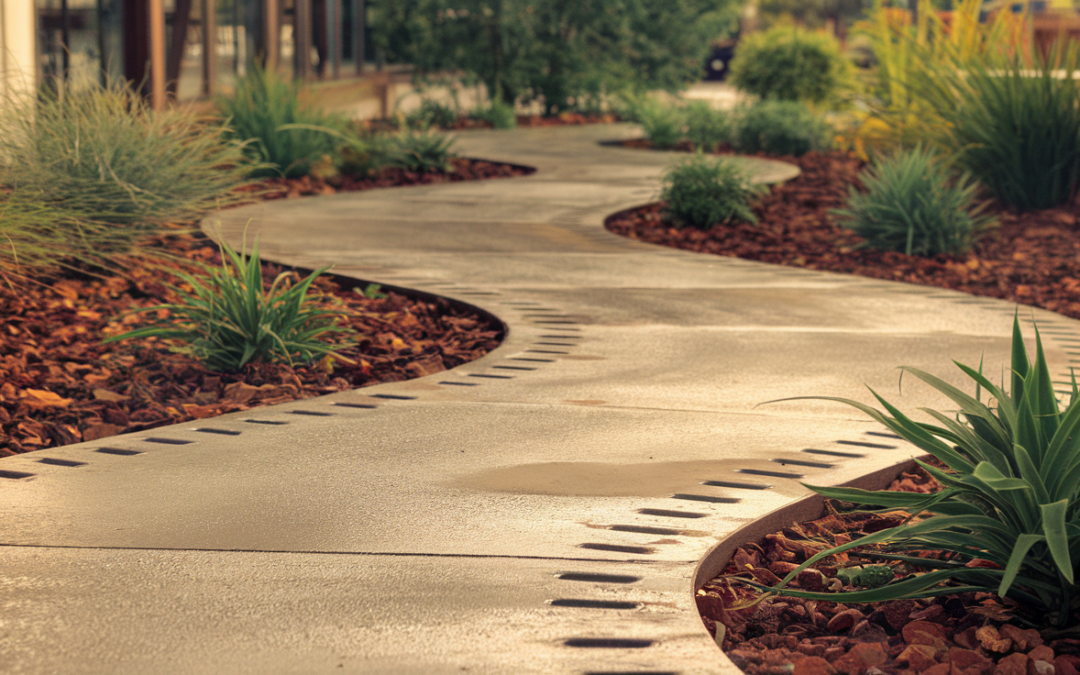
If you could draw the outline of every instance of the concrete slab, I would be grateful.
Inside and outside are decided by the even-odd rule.
[[[1006,357],[1014,306],[949,292],[698,255],[625,240],[602,230],[605,215],[655,198],[663,168],[685,156],[611,148],[599,142],[637,133],[626,125],[460,134],[463,153],[539,166],[538,174],[523,179],[376,191],[255,206],[218,215],[221,231],[236,243],[249,219],[267,257],[309,268],[334,263],[339,274],[453,297],[482,307],[507,322],[505,343],[484,359],[428,377],[0,460],[0,513],[0,671],[25,673],[564,672],[732,673],[694,613],[691,580],[696,561],[723,535],[805,494],[802,482],[836,484],[908,458],[913,452],[843,405],[803,400],[759,406],[763,401],[805,395],[848,396],[868,401],[867,383],[907,409],[950,406],[913,382],[898,393],[895,365],[915,365],[961,383],[953,358],[997,371]],[[1063,380],[1080,340],[1076,322],[1024,307],[1045,329],[1052,372]],[[791,174],[785,165],[754,163],[762,179]],[[583,575],[587,582],[560,579],[561,570]]]

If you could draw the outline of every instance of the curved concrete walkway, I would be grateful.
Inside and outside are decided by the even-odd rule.
[[[268,258],[310,267],[334,262],[337,272],[458,298],[494,312],[509,325],[509,338],[493,354],[451,372],[0,461],[0,673],[714,673],[735,671],[713,644],[694,611],[691,582],[695,562],[724,534],[804,494],[798,479],[832,485],[908,458],[912,452],[845,407],[810,401],[755,406],[770,399],[815,394],[867,398],[864,382],[912,409],[921,404],[949,408],[913,383],[897,395],[895,365],[909,364],[954,377],[953,357],[995,372],[1006,357],[1013,306],[949,292],[685,253],[628,241],[602,230],[605,215],[655,198],[660,172],[676,156],[599,146],[597,140],[633,133],[630,128],[604,126],[461,134],[464,153],[537,166],[528,178],[376,191],[264,204],[223,215],[222,231],[235,240],[249,217]],[[1043,327],[1053,372],[1065,372],[1078,323],[1044,312],[1023,310]]]

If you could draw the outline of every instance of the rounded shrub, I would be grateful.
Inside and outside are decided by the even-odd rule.
[[[732,84],[743,90],[761,97],[782,100],[800,100],[820,103],[835,99],[852,79],[852,66],[843,55],[836,39],[825,34],[811,32],[795,26],[777,26],[765,32],[753,34],[741,40],[731,65]]]
[[[692,160],[676,166],[669,170],[663,180],[663,187],[660,197],[666,204],[664,216],[678,227],[691,227],[702,229],[734,220],[740,220],[755,223],[756,219],[750,207],[750,200],[760,192],[760,188],[752,184],[739,165],[729,160],[710,161],[699,155]]]
[[[696,149],[708,152],[714,151],[717,145],[729,142],[731,137],[731,120],[726,112],[715,110],[705,101],[692,101],[685,108],[685,130],[684,137],[692,143]]]
[[[867,247],[924,256],[961,253],[969,249],[974,240],[993,223],[992,218],[981,213],[983,207],[975,204],[977,185],[966,174],[954,180],[928,149],[916,148],[875,159],[871,167],[859,175],[866,192],[851,188],[846,208],[834,212],[840,223],[865,239]]]
[[[829,126],[802,104],[794,101],[763,100],[742,112],[738,119],[733,137],[733,144],[737,150],[749,153],[764,152],[769,154],[800,156],[812,150],[826,149],[829,145]]]

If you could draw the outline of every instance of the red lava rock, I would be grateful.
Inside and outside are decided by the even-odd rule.
[[[793,675],[834,675],[837,671],[827,660],[818,656],[809,656],[795,659],[793,663],[794,668]]]
[[[952,638],[955,643],[961,647],[968,649],[976,649],[981,647],[977,634],[980,629],[976,626],[972,626],[964,630],[956,633]]]
[[[795,648],[800,653],[808,656],[823,657],[827,650],[826,644],[814,643],[808,641],[804,641]]]
[[[1054,649],[1057,654],[1080,655],[1080,640],[1068,638],[1054,640],[1050,643],[1050,647]]]
[[[931,667],[924,671],[923,671],[921,675],[951,675],[952,671],[952,666],[948,663],[941,663]]]
[[[1033,629],[1022,629],[1016,626],[1009,624],[1005,624],[1000,627],[999,631],[1002,636],[1012,640],[1017,651],[1025,652],[1032,648],[1042,645],[1043,641],[1041,636],[1037,630]]]
[[[1039,645],[1030,650],[1027,654],[1030,659],[1037,661],[1053,662],[1056,656],[1053,649],[1048,646],[1043,645]]]
[[[954,673],[958,670],[966,673],[970,671],[981,672],[989,669],[993,667],[993,661],[975,651],[962,648],[954,647],[948,651],[948,660],[953,666]]]
[[[1052,661],[1055,668],[1056,675],[1080,675],[1080,669],[1076,666],[1080,665],[1080,659],[1073,655],[1060,655]]]
[[[828,632],[836,633],[848,630],[861,621],[865,620],[865,615],[857,609],[851,609],[839,612],[830,619],[827,625]]]
[[[905,648],[896,658],[899,661],[907,661],[916,672],[922,672],[937,664],[937,659],[938,651],[932,647],[927,645],[917,645],[913,644]]]
[[[941,605],[935,604],[924,609],[911,613],[910,618],[914,621],[933,621],[942,617],[945,613],[945,609]]]
[[[778,576],[783,577],[798,568],[798,564],[782,561],[776,561],[769,564],[769,569]]]
[[[889,602],[883,610],[887,622],[893,629],[898,630],[911,621],[910,616],[917,604],[912,600]]]
[[[1055,675],[1055,667],[1053,663],[1041,660],[1036,660],[1028,659],[1027,675]]]
[[[987,625],[977,629],[975,635],[980,645],[989,652],[993,652],[1002,654],[1007,653],[1011,650],[1013,643],[1011,639],[1002,637],[999,631],[991,625]]]
[[[925,621],[912,621],[904,626],[902,630],[902,634],[906,642],[910,644],[932,644],[932,642],[928,642],[925,637],[921,637],[920,634],[943,640],[947,639],[947,634],[946,630],[942,625]]]
[[[823,573],[818,570],[810,568],[802,571],[795,577],[798,584],[802,589],[815,592],[819,592],[824,590],[827,580]]]
[[[1013,653],[999,660],[995,666],[993,671],[993,675],[1027,675],[1028,664],[1029,660],[1026,654],[1018,653]]]
[[[869,668],[882,665],[887,661],[887,654],[879,642],[858,643],[845,655],[834,662],[836,669],[849,675],[864,675]]]

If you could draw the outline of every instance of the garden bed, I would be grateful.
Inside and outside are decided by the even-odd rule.
[[[736,223],[715,226],[707,230],[677,229],[665,223],[659,202],[611,215],[606,222],[607,230],[642,241],[711,254],[732,256],[776,264],[845,273],[944,288],[1046,308],[1072,318],[1080,318],[1080,206],[1076,205],[1019,214],[991,205],[1001,224],[964,255],[926,258],[859,248],[862,240],[851,231],[837,226],[829,211],[843,207],[850,186],[859,186],[857,175],[865,164],[843,152],[811,153],[798,158],[776,157],[801,167],[801,176],[770,189],[754,208],[758,224]]]
[[[812,555],[857,536],[896,526],[908,517],[902,512],[870,514],[851,512],[815,494],[733,534],[713,550],[699,568],[697,602],[705,626],[717,639],[732,662],[749,675],[901,675],[920,673],[938,675],[1074,675],[1080,667],[1080,642],[1073,633],[1033,630],[1019,607],[990,593],[961,593],[937,598],[864,604],[812,601],[774,595],[747,609],[731,609],[761,597],[759,591],[737,580],[741,578],[772,586]],[[854,551],[827,558],[797,575],[790,588],[806,590],[853,590],[837,578],[836,570],[842,566],[879,564],[882,560]],[[897,476],[886,489],[927,493],[941,488],[928,474],[910,463],[890,472]],[[870,489],[884,485],[879,474],[859,480],[860,486]],[[777,530],[761,536],[761,528]]]
[[[0,334],[0,457],[84,441],[385,382],[400,381],[440,372],[483,356],[500,344],[504,329],[493,317],[445,300],[386,292],[382,298],[366,296],[349,279],[326,276],[315,283],[323,298],[319,303],[341,313],[345,324],[357,332],[358,344],[340,351],[355,364],[338,361],[298,367],[251,364],[238,374],[215,373],[155,340],[102,345],[101,338],[129,330],[144,320],[137,315],[123,314],[134,307],[148,307],[171,301],[172,293],[164,283],[175,271],[193,271],[198,263],[221,264],[217,246],[204,235],[179,228],[150,242],[143,253],[122,262],[123,273],[102,274],[101,270],[73,271],[53,278],[34,278],[16,288],[0,284],[0,312],[6,319]],[[267,199],[381,187],[524,175],[533,169],[478,160],[455,159],[453,174],[421,174],[389,168],[366,180],[318,181],[311,178],[268,181]],[[281,269],[264,262],[264,278],[272,280]]]

